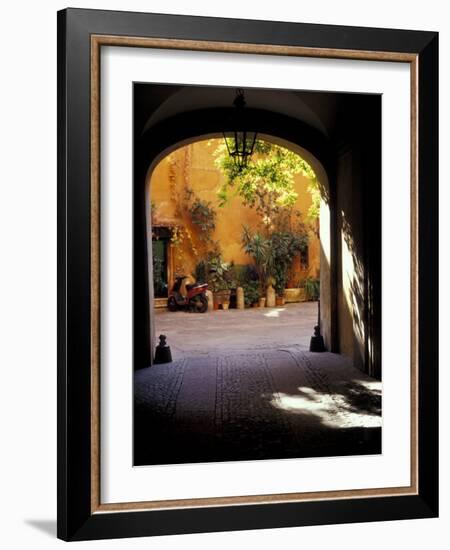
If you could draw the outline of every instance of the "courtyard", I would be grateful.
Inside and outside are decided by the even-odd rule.
[[[213,311],[203,314],[157,310],[155,315],[156,335],[165,334],[172,351],[173,362],[138,370],[135,374],[135,433],[135,465],[322,456],[381,453],[381,383],[353,367],[350,360],[344,356],[332,353],[309,353],[309,342],[317,316],[317,302],[306,302],[271,308],[251,308],[243,310]]]

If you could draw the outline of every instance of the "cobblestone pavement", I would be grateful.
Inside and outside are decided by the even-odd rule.
[[[158,365],[135,372],[135,465],[324,456],[381,453],[381,383],[356,370],[344,357],[332,353],[313,354],[307,351],[304,345],[267,345],[263,342],[253,348],[228,350],[209,349],[200,354],[190,350],[170,364]]]

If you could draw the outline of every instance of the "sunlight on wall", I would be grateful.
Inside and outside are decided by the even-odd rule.
[[[363,295],[363,291],[360,278],[360,270],[353,252],[350,248],[349,244],[351,236],[348,224],[344,224],[345,229],[341,231],[342,270],[342,280],[343,292],[346,308],[353,327],[353,333],[362,354],[364,353],[364,345],[365,341],[364,332],[364,321],[362,317],[362,304],[357,304]]]
[[[329,204],[321,197],[320,206],[320,225],[319,229],[320,251],[320,291],[321,313],[321,328],[326,348],[331,350],[331,299],[330,276],[331,254],[331,244],[330,225],[331,221],[330,208]]]
[[[327,265],[330,265],[330,251],[331,247],[330,238],[330,209],[328,204],[321,198],[320,205],[320,228],[319,230],[321,247],[324,256],[321,260],[325,259]]]
[[[341,233],[342,269],[343,274],[342,281],[345,300],[350,315],[354,314],[353,313],[353,306],[352,301],[350,297],[354,273],[354,268],[353,257],[349,249],[347,242],[346,236],[342,230]]]

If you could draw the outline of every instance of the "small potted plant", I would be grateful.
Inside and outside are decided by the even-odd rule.
[[[227,279],[227,273],[229,269],[229,264],[223,262],[220,254],[212,254],[207,261],[207,281],[213,294],[214,309],[219,309],[219,306],[226,302],[229,304],[231,291]]]
[[[254,280],[250,280],[243,284],[245,307],[254,307],[259,304],[259,300],[261,295],[260,291],[259,282]]]

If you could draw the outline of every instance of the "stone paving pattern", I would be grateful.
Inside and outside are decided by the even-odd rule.
[[[381,453],[381,383],[354,369],[346,358],[332,353],[312,354],[307,350],[305,329],[299,339],[298,323],[293,322],[300,311],[305,325],[314,321],[313,308],[308,304],[309,310],[292,307],[283,320],[283,313],[289,308],[278,308],[279,315],[261,319],[264,314],[273,310],[253,312],[213,312],[201,333],[198,332],[201,315],[182,313],[161,316],[160,331],[168,335],[168,342],[175,345],[175,361],[141,370],[135,373],[135,434],[134,461],[135,465],[344,455]],[[234,324],[234,346],[226,346],[223,341],[230,336],[217,329],[225,323]],[[187,333],[197,334],[183,350],[181,344]],[[164,326],[164,322],[172,322],[172,326]]]

